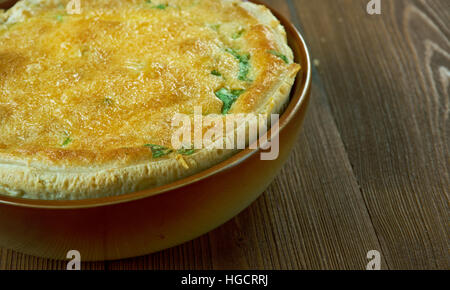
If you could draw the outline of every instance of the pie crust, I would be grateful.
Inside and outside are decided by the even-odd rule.
[[[176,113],[192,115],[196,106],[201,106],[203,115],[219,115],[223,114],[224,102],[215,94],[222,88],[241,92],[227,113],[255,113],[267,115],[281,112],[289,99],[289,94],[300,66],[293,62],[293,54],[287,43],[285,29],[266,7],[238,0],[184,0],[160,1],[131,0],[125,1],[81,0],[81,14],[68,14],[66,8],[68,1],[56,0],[22,0],[9,10],[0,12],[0,194],[33,199],[82,199],[124,194],[163,185],[200,172],[232,156],[238,150],[200,149],[189,155],[180,154],[175,150],[167,154],[157,154],[146,144],[156,144],[170,149],[172,132],[171,121]]]

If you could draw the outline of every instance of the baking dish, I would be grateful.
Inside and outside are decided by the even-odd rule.
[[[311,64],[305,41],[291,22],[271,8],[286,30],[289,44],[294,51],[295,61],[302,65],[302,71],[298,76],[291,93],[290,103],[280,118],[278,130],[269,130],[269,136],[279,135],[280,153],[278,159],[269,161],[260,159],[260,150],[246,149],[223,162],[200,173],[164,186],[114,197],[71,201],[53,201],[24,199],[0,196],[0,247],[9,248],[28,254],[57,259],[65,259],[68,251],[77,250],[81,253],[83,261],[110,260],[144,255],[177,245],[201,235],[219,226],[243,210],[259,196],[273,180],[288,157],[297,140],[309,101],[311,81]]]

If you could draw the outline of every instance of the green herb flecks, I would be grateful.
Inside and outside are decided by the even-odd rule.
[[[67,137],[63,142],[61,146],[64,147],[68,146],[73,140],[69,137]]]
[[[168,6],[168,4],[160,4],[155,6],[152,8],[163,10],[167,8]]]
[[[235,40],[240,38],[245,33],[245,29],[242,29],[238,31],[234,33],[233,32],[232,39],[234,39]]]
[[[71,132],[67,130],[64,130],[62,136],[63,134],[64,139],[62,143],[61,142],[61,147],[65,147],[69,145],[69,144],[73,142],[73,139],[71,137]]]
[[[240,62],[239,67],[240,67],[239,76],[238,74],[238,79],[242,81],[252,81],[247,77],[250,70],[250,66],[248,62]]]
[[[222,24],[208,24],[208,27],[215,31],[218,31],[220,29],[221,25]]]
[[[195,153],[195,149],[189,149],[184,148],[177,150],[177,154],[178,153],[182,155],[193,155],[191,154]]]
[[[167,4],[157,4],[159,5],[154,5],[149,8],[157,9],[162,10],[163,10],[169,7],[169,5]],[[154,3],[150,0],[146,0],[146,2],[145,0],[146,4],[150,4]]]
[[[231,91],[225,88],[223,88],[218,91],[214,94],[223,102],[222,112],[220,112],[224,115],[228,113],[234,103],[238,98],[244,91],[242,90],[231,90]]]
[[[242,81],[253,81],[247,77],[250,71],[250,54],[241,54],[236,51],[236,50],[229,48],[225,50],[235,57],[239,62],[239,70],[238,79]]]
[[[271,53],[271,54],[276,56],[283,60],[286,64],[289,64],[289,62],[288,58],[284,55],[274,50],[270,50],[267,52]]]
[[[112,105],[114,103],[113,99],[112,99],[108,97],[107,96],[104,100],[104,104],[108,106]]]
[[[169,148],[163,146],[151,144],[147,144],[143,146],[145,146],[150,148],[152,152],[152,157],[155,158],[159,158],[169,154],[173,152],[173,150]]]
[[[211,74],[215,76],[221,77],[222,75],[219,71],[215,70],[213,70],[212,69]]]
[[[56,20],[59,22],[63,22],[63,17],[65,16],[61,15],[56,15]]]

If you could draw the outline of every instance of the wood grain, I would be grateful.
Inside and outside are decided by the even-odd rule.
[[[320,72],[336,123],[355,173],[388,263],[394,268],[448,268],[448,191],[449,187],[448,122],[449,40],[449,30],[443,23],[449,23],[448,4],[444,1],[384,1],[382,15],[368,17],[363,9],[367,1],[295,1],[302,26],[310,28],[305,31],[315,56],[320,59]],[[312,25],[318,21],[313,15],[321,12],[323,19],[319,25]],[[308,6],[308,12],[300,8]]]
[[[366,12],[367,0],[271,0],[266,2],[291,19],[303,31],[317,66],[313,74],[313,96],[303,132],[293,153],[283,170],[261,198],[242,213],[221,227],[191,242],[151,255],[120,261],[83,263],[83,269],[364,269],[367,263],[366,254],[370,249],[382,252],[382,269],[449,269],[449,240],[448,221],[449,191],[449,150],[448,133],[450,58],[449,28],[450,10],[446,0],[408,0],[382,1],[382,15],[369,16]],[[0,253],[0,269],[65,269],[65,262],[47,260],[28,256],[4,249]]]

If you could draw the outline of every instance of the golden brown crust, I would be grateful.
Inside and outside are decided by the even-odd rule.
[[[170,5],[162,9],[155,8],[159,1],[152,1],[151,8],[143,1],[119,1],[114,11],[107,0],[84,0],[83,15],[58,17],[63,0],[23,0],[0,17],[0,194],[43,199],[76,199],[121,194],[165,184],[201,171],[231,156],[236,150],[198,150],[193,155],[181,157],[175,153],[155,159],[146,144],[157,144],[170,147],[170,119],[176,113],[192,114],[194,106],[201,105],[205,114],[220,114],[223,104],[213,93],[222,87],[245,90],[231,108],[230,113],[278,113],[286,103],[299,66],[293,62],[293,53],[287,45],[285,30],[267,8],[238,0],[183,0],[163,1]],[[240,72],[239,61],[227,49],[250,55],[250,70],[245,79],[237,79]],[[211,70],[220,70],[221,77],[210,74]],[[46,56],[37,61],[39,54]],[[92,12],[98,17],[94,22]],[[34,42],[30,47],[30,37]]]

